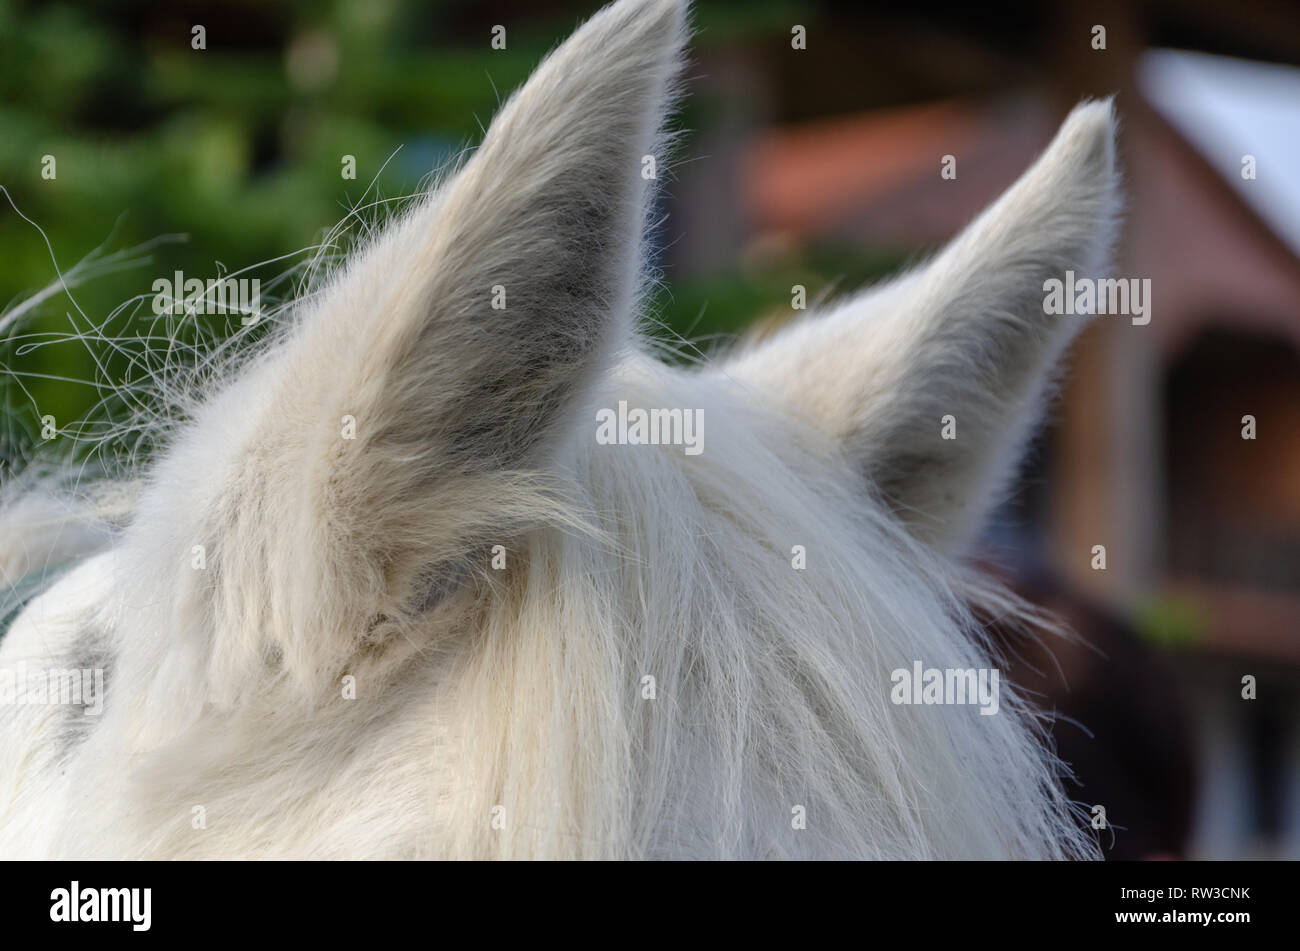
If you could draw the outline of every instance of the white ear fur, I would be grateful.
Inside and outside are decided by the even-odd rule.
[[[141,511],[165,513],[135,532],[145,545],[169,545],[177,565],[188,565],[191,546],[204,545],[211,568],[202,572],[181,570],[178,616],[208,617],[219,630],[208,669],[236,683],[241,666],[273,656],[303,685],[336,668],[374,626],[417,614],[444,574],[456,574],[478,547],[501,539],[544,504],[519,481],[558,445],[587,384],[631,331],[631,310],[639,289],[646,197],[641,158],[653,148],[685,40],[685,3],[680,0],[623,0],[598,12],[547,58],[502,108],[480,147],[463,168],[360,253],[307,304],[289,336],[208,405],[152,478],[155,495]]]
[[[915,534],[945,551],[959,548],[968,541],[1018,459],[1021,443],[1041,411],[1050,370],[1085,319],[1044,313],[1044,282],[1071,269],[1079,276],[1096,276],[1106,268],[1120,201],[1114,154],[1115,121],[1109,100],[1077,106],[1036,164],[927,266],[859,296],[735,356],[724,368],[730,376],[776,391],[814,423],[842,440],[847,452]],[[956,439],[942,439],[942,418],[951,414],[956,419]]]

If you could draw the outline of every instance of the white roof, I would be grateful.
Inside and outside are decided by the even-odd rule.
[[[1188,140],[1274,231],[1300,255],[1300,68],[1176,50],[1158,49],[1145,52],[1138,63],[1138,84],[1146,100]],[[1255,156],[1257,179],[1244,181],[1242,173],[1244,155]]]

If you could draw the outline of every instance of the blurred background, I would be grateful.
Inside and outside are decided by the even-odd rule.
[[[1109,858],[1300,858],[1300,4],[1286,0],[844,4],[807,0],[699,1],[680,151],[670,168],[656,241],[666,281],[652,302],[658,333],[685,359],[717,346],[756,321],[788,319],[793,284],[817,301],[879,278],[939,247],[1028,165],[1078,98],[1117,93],[1129,207],[1116,275],[1152,280],[1152,322],[1097,320],[1075,350],[1056,413],[982,545],[984,562],[1023,592],[1065,614],[1091,645],[1033,646],[1006,634],[1015,676],[1061,716],[1053,730],[1080,803],[1104,806],[1111,827],[1101,837]],[[0,480],[39,456],[43,416],[63,431],[138,411],[111,386],[184,361],[188,343],[220,342],[238,323],[221,316],[159,325],[148,303],[158,276],[258,276],[265,296],[291,297],[319,241],[354,207],[412,194],[430,171],[477,141],[499,102],[599,2],[375,0],[363,2],[0,2],[0,187],[0,374]],[[59,272],[76,291],[44,293]],[[495,25],[506,26],[504,50],[491,47]],[[1255,439],[1243,439],[1244,415],[1255,418]],[[355,157],[356,179],[344,178],[345,155]],[[941,177],[945,155],[955,160],[956,177]],[[193,49],[195,25],[203,26],[206,49]]]

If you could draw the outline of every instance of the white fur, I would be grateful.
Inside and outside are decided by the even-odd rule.
[[[639,171],[667,103],[684,36],[684,7],[671,0],[620,0],[586,23],[505,106],[475,157],[313,294],[278,340],[208,399],[150,473],[129,526],[25,608],[0,644],[0,665],[101,663],[108,669],[105,714],[88,728],[59,707],[0,707],[0,855],[104,857],[1075,857],[1095,854],[1027,705],[1004,688],[1001,713],[890,703],[890,670],[909,666],[986,667],[995,663],[972,612],[1024,621],[1031,613],[950,560],[1013,459],[1044,377],[1075,325],[1042,315],[1039,287],[1058,268],[1100,268],[1116,200],[1108,105],[1082,106],[1026,178],[929,267],[702,372],[658,364],[634,329],[645,201]],[[709,435],[700,456],[669,446],[596,445],[593,407],[702,408]],[[955,445],[930,439],[948,406],[969,427]],[[507,311],[489,308],[493,284],[507,286]],[[507,570],[489,568],[493,544],[507,548]],[[807,570],[791,568],[791,546],[807,547]],[[356,417],[357,439],[340,439],[343,416]],[[193,546],[204,545],[207,568],[191,569]],[[343,676],[356,677],[356,700],[342,698]],[[791,828],[794,807],[806,808],[807,829]],[[656,678],[657,698],[642,699],[644,676]]]

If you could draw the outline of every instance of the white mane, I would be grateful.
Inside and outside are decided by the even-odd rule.
[[[267,350],[204,402],[146,478],[128,525],[25,608],[0,643],[0,666],[103,667],[106,709],[95,723],[57,706],[0,706],[0,855],[118,857],[1086,857],[1096,852],[1028,706],[1004,684],[999,711],[891,703],[893,669],[996,667],[982,624],[1037,623],[1032,611],[962,569],[956,557],[999,487],[1036,412],[1050,367],[1079,325],[1041,314],[1041,279],[1059,268],[1101,269],[1116,205],[1109,105],[1081,106],[1034,169],[931,265],[707,367],[683,371],[656,362],[634,326],[646,202],[639,159],[652,148],[684,40],[684,9],[672,0],[620,0],[585,24],[506,105],[474,158],[333,277]],[[597,444],[595,410],[619,404],[702,410],[707,448]],[[23,572],[43,563],[41,533],[28,532]],[[23,511],[45,511],[52,538],[71,522],[25,498]],[[959,439],[938,439],[943,414],[957,414]],[[493,286],[506,287],[506,310],[488,305]],[[355,420],[356,439],[339,436],[344,417]]]

